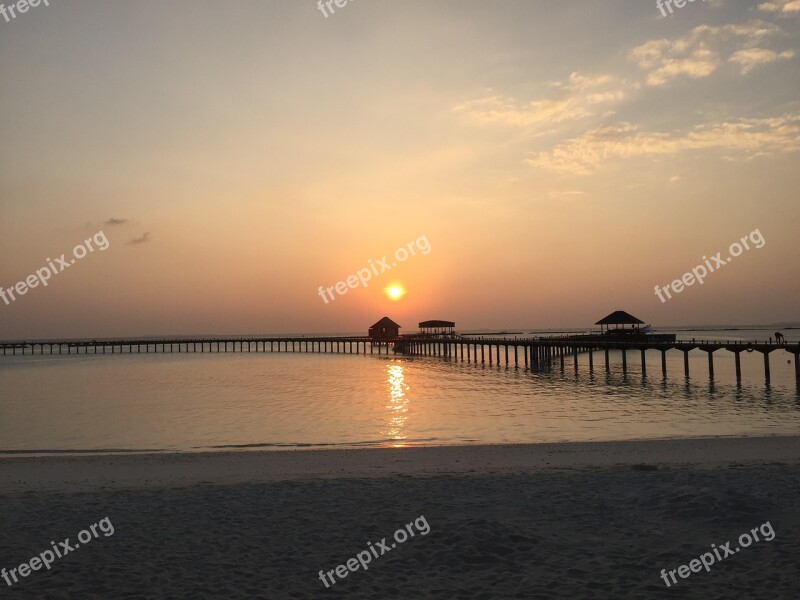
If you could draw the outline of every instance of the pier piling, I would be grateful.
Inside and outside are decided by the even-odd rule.
[[[437,357],[464,362],[465,349],[467,362],[477,364],[479,346],[481,365],[485,364],[487,351],[490,366],[501,366],[504,357],[506,369],[511,365],[510,346],[513,346],[514,368],[520,368],[520,349],[525,368],[552,368],[556,357],[563,373],[568,354],[572,354],[573,368],[579,372],[579,353],[588,352],[589,373],[594,371],[594,351],[602,349],[606,372],[610,373],[610,350],[620,350],[623,373],[627,373],[627,350],[640,350],[643,377],[647,372],[647,350],[658,350],[661,354],[662,377],[667,378],[666,352],[672,348],[682,352],[685,376],[689,379],[689,354],[694,348],[707,352],[709,375],[712,381],[715,377],[714,352],[723,349],[734,353],[736,381],[742,380],[741,352],[758,352],[763,354],[765,379],[769,383],[771,376],[769,356],[771,352],[783,350],[793,355],[796,381],[800,387],[800,347],[798,343],[707,341],[678,341],[660,336],[644,336],[634,339],[603,339],[599,336],[559,336],[524,339],[496,338],[468,338],[464,336],[438,336],[410,335],[391,340],[376,340],[365,337],[307,337],[171,339],[152,339],[10,342],[0,342],[3,356],[58,354],[87,354],[195,353],[199,353],[308,352],[367,355],[367,344],[370,354],[381,354],[385,345],[387,354]]]
[[[646,376],[646,358],[645,349],[641,349],[641,358],[642,374]]]

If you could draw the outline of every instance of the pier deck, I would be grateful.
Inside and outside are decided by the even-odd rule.
[[[579,335],[554,337],[518,338],[478,338],[461,336],[457,334],[441,335],[409,334],[390,340],[375,341],[368,337],[350,337],[320,336],[207,338],[16,341],[0,342],[0,352],[5,355],[188,353],[267,352],[343,353],[350,354],[400,354],[408,356],[437,356],[484,364],[511,365],[535,368],[558,361],[563,370],[565,358],[571,356],[574,368],[578,368],[579,355],[587,354],[590,368],[594,368],[594,355],[597,350],[604,353],[606,371],[610,364],[609,351],[621,351],[623,369],[627,368],[628,351],[640,351],[642,371],[646,372],[646,351],[660,351],[662,372],[666,376],[666,352],[673,349],[684,353],[684,374],[689,375],[689,351],[700,350],[708,354],[709,376],[714,377],[714,352],[723,350],[734,353],[737,380],[741,379],[740,354],[758,352],[763,355],[765,378],[770,379],[770,353],[781,350],[794,355],[795,375],[800,384],[800,343],[779,344],[771,341],[718,341],[702,340],[682,341],[669,334],[628,336]]]

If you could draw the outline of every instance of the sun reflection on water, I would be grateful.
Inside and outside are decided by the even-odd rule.
[[[403,440],[408,439],[405,430],[405,426],[408,416],[410,401],[406,393],[410,387],[405,383],[403,367],[399,364],[387,365],[387,381],[390,398],[386,407],[389,412],[386,425],[381,433],[387,438],[394,441],[388,445],[392,447],[405,447]]]

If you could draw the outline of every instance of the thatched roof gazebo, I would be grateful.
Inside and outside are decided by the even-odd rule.
[[[430,320],[419,323],[419,328],[422,334],[454,334],[455,322],[440,320]]]
[[[606,333],[639,333],[639,326],[644,324],[644,322],[625,311],[617,310],[595,323],[601,326],[601,332]],[[631,329],[626,329],[629,324]]]

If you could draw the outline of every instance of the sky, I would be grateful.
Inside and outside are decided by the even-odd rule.
[[[0,339],[363,331],[386,314],[410,331],[426,319],[454,320],[458,329],[588,327],[613,310],[623,309],[654,325],[766,324],[798,320],[799,274],[800,0],[698,2],[661,12],[653,0],[583,1],[353,0],[326,17],[313,0],[250,1],[52,0],[0,23],[0,287]],[[690,285],[668,287],[719,252],[725,264]],[[750,246],[728,261],[730,246],[745,237]],[[406,291],[395,301],[385,291],[394,285]]]

